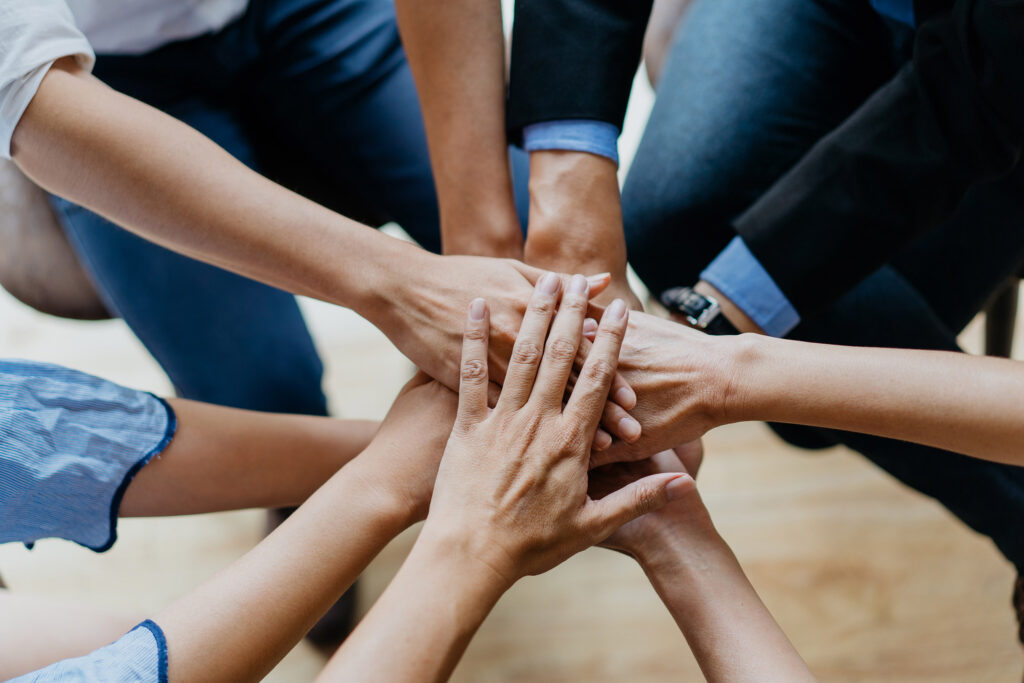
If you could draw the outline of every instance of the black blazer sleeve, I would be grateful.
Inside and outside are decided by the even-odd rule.
[[[515,7],[509,92],[508,125],[511,138],[517,142],[523,126],[539,122],[571,118],[605,121],[621,127],[633,80],[641,58],[643,40],[653,0],[516,0]]]
[[[890,259],[902,247],[950,216],[970,187],[1006,175],[1019,163],[1024,139],[1024,0],[958,0],[952,10],[933,16],[918,26],[913,60],[842,125],[827,136],[734,223],[739,233],[797,310],[804,314],[819,310]]]

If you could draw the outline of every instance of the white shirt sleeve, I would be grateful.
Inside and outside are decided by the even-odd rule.
[[[76,26],[73,15],[64,0],[0,0],[0,157],[9,159],[11,139],[15,128],[53,62],[62,57],[73,56],[83,68],[91,70],[95,60],[95,55],[88,41]]]

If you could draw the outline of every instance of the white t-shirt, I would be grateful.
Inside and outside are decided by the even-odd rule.
[[[95,60],[95,52],[115,54],[142,54],[165,44],[219,30],[243,13],[249,0],[0,0],[0,157],[10,158],[10,143],[14,129],[53,62],[62,57],[73,56],[85,69],[91,69]]]

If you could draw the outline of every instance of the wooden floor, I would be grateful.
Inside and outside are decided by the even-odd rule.
[[[717,523],[763,597],[814,671],[826,681],[1020,681],[1023,660],[1008,599],[1014,574],[989,542],[969,532],[937,505],[905,489],[855,455],[840,449],[810,455],[781,444],[761,425],[728,426],[709,435],[700,486]],[[655,681],[700,681],[699,673],[682,637],[636,566],[625,557],[593,549],[544,576],[525,580],[505,597],[479,633],[453,679],[460,682]],[[149,614],[236,558],[259,540],[263,519],[259,511],[184,518],[122,521],[120,543],[107,554],[97,555],[63,542],[42,542],[31,552],[12,545],[0,548],[0,570],[14,591],[54,596]],[[146,389],[167,392],[166,380],[121,323],[73,323],[40,317],[0,295],[0,354],[56,361]],[[381,417],[411,368],[370,326],[347,313],[313,303],[306,311],[328,365],[327,389],[336,413],[353,417]],[[395,540],[367,571],[361,583],[361,608],[365,610],[387,584],[414,538],[414,530]],[[312,680],[323,661],[303,644],[267,680],[291,683]],[[977,343],[977,330],[968,332],[968,343]]]

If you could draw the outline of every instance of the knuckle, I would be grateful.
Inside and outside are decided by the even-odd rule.
[[[528,341],[521,341],[516,344],[513,350],[512,359],[516,363],[532,365],[538,363],[541,353],[541,351],[535,343]]]
[[[584,371],[588,380],[599,383],[610,382],[615,373],[615,368],[610,362],[604,359],[593,359],[585,366]]]
[[[472,359],[463,362],[461,366],[461,380],[468,383],[474,383],[483,381],[487,375],[487,364],[480,360]]]
[[[486,339],[486,330],[481,327],[466,328],[464,335],[465,340],[477,342],[478,341],[482,341]]]
[[[642,514],[652,511],[656,508],[659,500],[659,491],[648,484],[643,484],[636,487],[634,493],[634,502],[637,510]]]
[[[547,297],[545,298],[536,298],[531,301],[530,306],[530,310],[535,313],[547,316],[553,312],[554,308],[554,302],[551,298]]]
[[[576,295],[568,295],[563,298],[560,309],[574,313],[582,313],[587,310],[588,302],[583,297]]]
[[[554,360],[565,361],[570,361],[575,359],[577,350],[575,345],[571,340],[564,338],[559,338],[551,341],[547,352],[548,356]]]
[[[601,328],[601,335],[616,342],[620,342],[624,339],[626,328],[624,325],[614,324],[612,325],[606,325]]]

